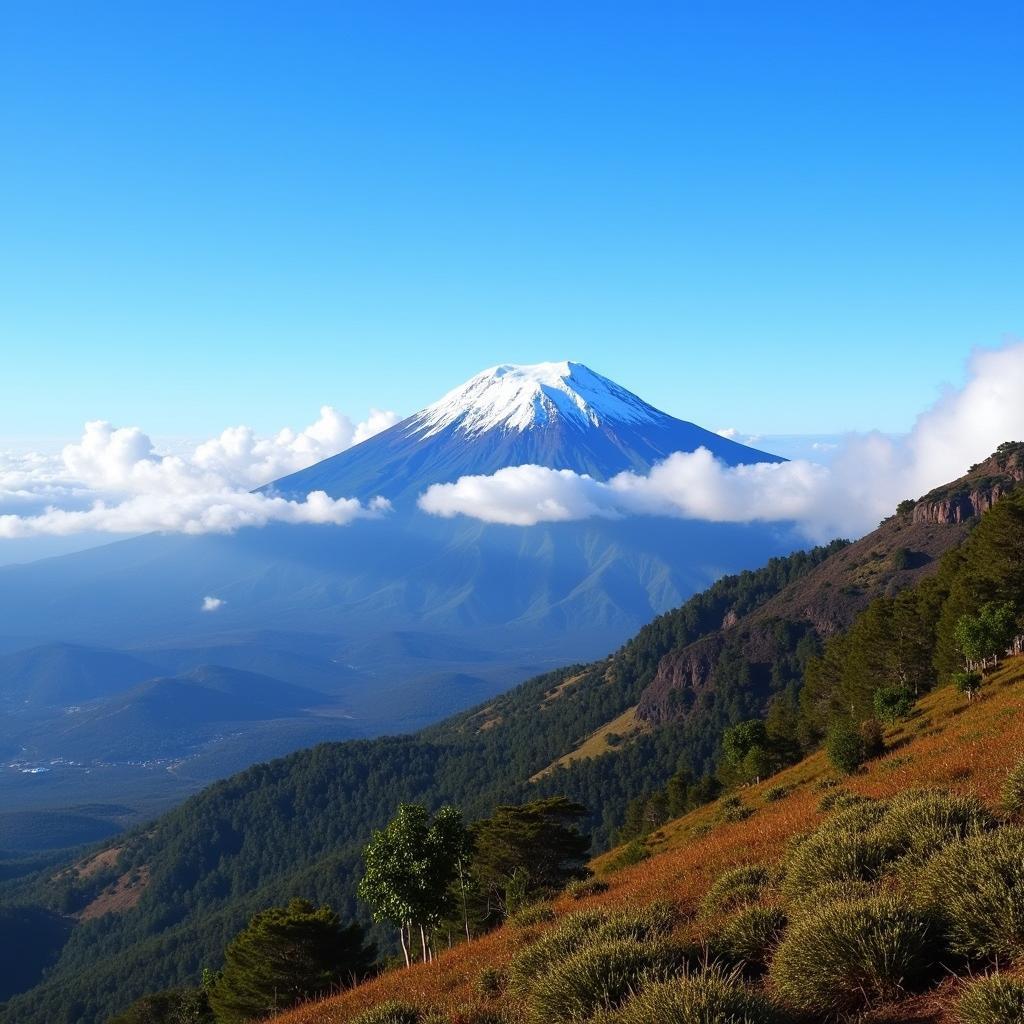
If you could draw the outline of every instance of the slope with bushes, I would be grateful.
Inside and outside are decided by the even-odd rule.
[[[852,1012],[870,1021],[912,1024],[1014,1024],[1024,1002],[1014,966],[1024,955],[1024,845],[1019,760],[1024,746],[1024,658],[1014,658],[987,680],[980,698],[970,703],[948,686],[922,698],[907,717],[885,731],[886,752],[853,776],[839,776],[823,750],[738,795],[751,814],[735,822],[715,803],[667,824],[644,842],[646,857],[632,866],[616,867],[620,850],[602,856],[591,865],[605,886],[574,887],[541,912],[513,920],[493,933],[442,954],[435,963],[392,971],[329,1000],[310,1004],[275,1020],[280,1024],[431,1022],[649,1022],[830,1020]]]

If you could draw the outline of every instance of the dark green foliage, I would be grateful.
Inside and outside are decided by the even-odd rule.
[[[906,989],[913,989],[929,978],[934,968],[927,919],[888,896],[870,899],[832,902],[792,923],[771,961],[770,974],[776,990],[785,1001],[800,1011],[819,1014],[844,1013],[892,999]]]
[[[542,1024],[586,1021],[600,1011],[614,1010],[645,984],[665,980],[682,971],[688,965],[690,954],[684,948],[662,940],[639,940],[628,938],[587,944],[555,963],[533,980],[527,992],[532,1019]]]
[[[728,912],[749,903],[755,902],[771,883],[771,874],[767,867],[757,864],[735,867],[721,874],[708,889],[701,903],[701,912],[706,916]]]
[[[612,872],[637,864],[651,857],[651,851],[639,840],[632,840],[615,853],[606,863],[605,871]]]
[[[489,966],[482,970],[478,978],[477,988],[481,994],[487,997],[493,997],[501,994],[507,982],[507,978],[503,971],[498,968]]]
[[[1024,980],[1016,977],[1006,977],[999,974],[994,974],[970,981],[956,1002],[956,1019],[962,1024],[1021,1024],[1024,1020]]]
[[[565,891],[568,896],[575,900],[581,900],[605,892],[609,887],[607,883],[599,879],[591,877],[586,879],[577,879],[567,885]]]
[[[765,723],[760,718],[739,723],[726,729],[722,741],[722,752],[718,770],[721,781],[727,786],[758,781],[762,776],[769,775],[777,761],[773,755]]]
[[[106,1024],[214,1024],[214,1018],[206,991],[200,988],[170,990],[143,997],[122,1013],[110,1019]]]
[[[70,934],[72,922],[61,915],[39,907],[10,906],[0,908],[0,947],[3,951],[0,961],[0,1001],[33,984],[41,977],[43,972],[59,955]]]
[[[515,902],[529,901],[557,892],[574,879],[586,877],[587,872],[583,864],[591,842],[580,833],[576,823],[586,814],[585,808],[562,797],[553,797],[518,806],[504,805],[498,807],[492,817],[478,822],[472,827],[475,849],[472,867],[473,876],[486,895],[490,903],[506,912],[515,908]]]
[[[826,741],[826,749],[829,759],[835,768],[847,774],[855,773],[867,758],[861,731],[846,719],[837,719],[830,727]]]
[[[737,823],[746,820],[754,813],[753,809],[745,805],[738,795],[732,794],[722,798],[719,802],[717,817],[723,823]]]
[[[711,947],[714,953],[728,963],[758,969],[766,967],[784,932],[787,922],[787,914],[777,906],[753,904],[742,907],[725,920],[712,936]]]
[[[898,685],[889,685],[879,688],[875,693],[873,699],[873,706],[876,717],[881,721],[888,724],[893,724],[908,716],[914,705],[914,693],[909,687]]]
[[[255,915],[247,928],[230,943],[225,952],[225,966],[210,990],[210,1002],[218,1024],[237,1024],[267,1016],[361,978],[367,974],[374,959],[373,950],[364,946],[362,929],[356,923],[343,928],[336,913],[326,906],[316,908],[307,901],[296,899],[283,908],[272,908]]]
[[[767,803],[776,802],[786,797],[791,792],[792,787],[781,784],[777,784],[767,788],[764,793],[764,798]]]
[[[942,930],[952,951],[972,959],[1017,959],[1024,951],[1024,830],[1008,827],[971,836],[942,850],[927,863],[921,873],[918,888],[920,902]]]
[[[968,671],[954,673],[952,677],[952,682],[957,692],[965,696],[970,701],[980,692],[982,685],[982,677],[980,673]]]

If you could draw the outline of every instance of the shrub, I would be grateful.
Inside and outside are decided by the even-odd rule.
[[[533,981],[582,948],[592,945],[619,940],[651,941],[668,936],[676,922],[677,912],[673,905],[657,902],[638,912],[604,913],[594,910],[579,911],[569,915],[514,958],[509,969],[510,985],[520,992],[528,990]]]
[[[699,972],[686,972],[668,982],[649,984],[636,996],[628,1001],[618,1013],[609,1019],[617,1024],[730,1024],[781,1024],[785,1019],[779,1009],[762,995],[745,988],[736,974],[726,974],[717,968]]]
[[[592,877],[591,878],[575,880],[566,886],[565,893],[573,899],[579,900],[605,892],[609,887],[607,883],[599,879]]]
[[[957,692],[967,697],[970,702],[974,697],[980,690],[982,685],[982,677],[979,673],[973,672],[956,672],[952,677],[952,681]]]
[[[352,1024],[420,1024],[423,1019],[423,1015],[417,1007],[406,1002],[389,1001],[364,1012],[353,1019]]]
[[[748,964],[758,968],[765,967],[782,936],[787,923],[787,916],[779,907],[756,905],[745,906],[725,921],[711,939],[711,947],[715,953],[731,964]]]
[[[881,724],[877,718],[870,718],[861,723],[859,730],[862,743],[863,756],[866,761],[880,756],[885,752],[884,731]]]
[[[764,800],[767,802],[776,802],[786,797],[791,791],[791,787],[783,784],[775,784],[766,789],[764,793]]]
[[[606,871],[612,872],[641,862],[651,857],[651,852],[640,839],[634,839],[625,845],[609,859],[606,865]]]
[[[756,901],[770,883],[770,873],[767,867],[760,865],[746,865],[733,868],[721,874],[708,889],[701,903],[701,913],[705,915],[727,912],[745,904]]]
[[[1002,805],[1009,813],[1018,814],[1024,811],[1024,760],[1017,763],[1009,772],[1004,782],[1001,793]]]
[[[932,967],[929,951],[929,923],[924,916],[888,897],[877,897],[871,899],[833,902],[795,921],[787,931],[772,960],[769,974],[782,998],[800,1011],[841,1014],[896,997],[906,986],[914,986],[928,976]]]
[[[955,1011],[957,1020],[962,1024],[1013,1024],[1024,1021],[1024,980],[993,974],[970,983],[957,1001]]]
[[[810,913],[814,913],[829,903],[869,899],[879,895],[879,889],[876,883],[860,880],[846,880],[824,884],[814,889],[801,898],[795,900],[787,905],[790,921]]]
[[[868,833],[884,814],[886,805],[876,802],[858,804],[841,811],[810,834],[791,844],[783,863],[782,891],[787,901],[798,902],[808,897],[819,888],[833,883],[874,879],[881,862],[880,850],[868,837]]]
[[[664,980],[681,971],[687,965],[688,955],[682,948],[661,940],[645,941],[629,938],[588,945],[576,951],[533,980],[529,989],[529,1003],[534,1019],[540,1022],[585,1021],[598,1011],[615,1009],[646,983]]]
[[[507,978],[502,970],[492,966],[488,966],[483,969],[479,975],[477,987],[480,993],[485,996],[490,997],[498,995],[504,990]]]
[[[883,722],[893,724],[908,716],[914,705],[914,695],[912,690],[905,686],[885,686],[874,692],[873,705],[876,717]]]
[[[754,813],[751,808],[744,806],[740,798],[734,794],[722,798],[719,802],[717,816],[720,821],[727,823],[737,823],[746,820]]]
[[[823,812],[845,809],[859,804],[871,802],[869,798],[858,795],[842,789],[833,789],[825,794],[819,802],[818,809]]]
[[[1010,827],[972,836],[946,847],[927,862],[922,871],[918,890],[921,905],[941,924],[952,952],[971,958],[1014,958],[1024,952],[1024,830]]]
[[[918,860],[922,860],[954,841],[995,828],[996,820],[984,805],[974,797],[954,795],[934,790],[914,790],[900,795],[890,801],[883,817],[870,834],[872,840],[877,846],[884,861],[891,861],[909,855]]]
[[[839,720],[832,725],[828,732],[826,740],[826,752],[833,766],[846,774],[852,774],[861,766],[866,759],[863,740],[859,730],[845,720]]]
[[[509,915],[508,923],[517,928],[525,928],[549,922],[554,920],[555,914],[551,906],[544,902],[525,904]]]

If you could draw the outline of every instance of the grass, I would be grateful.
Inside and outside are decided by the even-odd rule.
[[[609,884],[608,890],[577,902],[567,896],[553,902],[556,923],[539,925],[544,935],[573,912],[640,907],[667,896],[680,906],[684,917],[695,915],[711,883],[728,869],[756,861],[773,867],[779,865],[791,840],[838,816],[820,812],[817,805],[828,786],[817,788],[835,775],[822,754],[816,754],[760,784],[743,789],[744,803],[759,807],[755,816],[739,823],[715,822],[716,806],[711,804],[665,825],[643,845],[648,857],[606,875],[606,866],[622,853],[616,849],[590,864]],[[921,717],[932,723],[924,736],[905,720],[886,732],[889,747],[899,744],[899,753],[868,764],[864,772],[844,781],[844,789],[861,796],[884,800],[923,787],[946,787],[954,794],[975,797],[990,808],[1001,808],[1003,782],[1024,748],[1024,715],[1020,714],[1024,683],[1024,659],[1014,659],[993,674],[982,696],[969,705],[949,688],[927,695],[920,701]],[[522,947],[524,931],[506,927],[440,954],[435,963],[392,971],[332,998],[300,1007],[283,1016],[276,1024],[344,1024],[363,1011],[391,999],[453,1013],[482,1000],[477,981],[485,967],[504,972]],[[889,1008],[876,1009],[870,1021],[893,1024],[957,1024],[955,986],[900,1001]],[[518,994],[507,990],[487,1005],[516,1021],[525,1008]],[[710,936],[713,923],[694,918],[683,930],[694,941]],[[766,791],[783,785],[789,791],[783,798],[765,801]],[[824,887],[815,898],[820,903],[837,895]],[[876,890],[871,885],[850,895],[869,895]],[[665,1022],[685,1021],[686,1017],[665,1016]],[[786,905],[790,917],[800,908]],[[768,1018],[750,1017],[752,1024]]]

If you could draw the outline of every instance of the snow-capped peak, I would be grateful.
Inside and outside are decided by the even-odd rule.
[[[629,422],[650,422],[665,416],[631,393],[579,363],[564,361],[525,365],[501,365],[484,370],[416,415],[416,430],[428,436],[450,427],[472,434],[498,429],[518,431],[560,420],[581,428],[596,426],[608,421]]]

